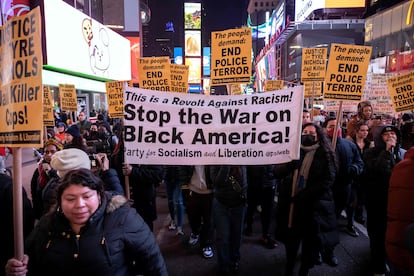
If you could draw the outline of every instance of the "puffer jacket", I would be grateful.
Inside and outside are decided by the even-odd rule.
[[[155,239],[152,233],[141,217],[136,213],[135,209],[129,207],[126,198],[120,195],[114,195],[107,193],[103,199],[101,205],[77,235],[72,230],[66,217],[60,212],[44,216],[26,241],[26,251],[29,256],[28,275],[111,275],[136,275],[136,271],[140,271],[147,275],[167,275],[165,263]],[[133,263],[140,267],[133,267]]]
[[[404,160],[397,164],[392,171],[389,184],[388,199],[388,204],[387,217],[388,215],[386,238],[386,245],[387,255],[390,261],[398,268],[414,274],[414,257],[408,250],[404,244],[404,234],[408,226],[414,222],[414,204],[412,204],[414,196],[414,189],[412,181],[414,178],[414,148],[411,148],[405,155]]]

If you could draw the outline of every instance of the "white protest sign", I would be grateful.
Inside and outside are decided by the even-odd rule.
[[[283,163],[299,158],[299,151],[301,127],[300,117],[303,107],[303,86],[288,89],[251,95],[205,95],[199,94],[165,93],[128,87],[125,92],[125,162],[135,164],[155,164],[196,165],[221,164],[244,164],[242,165]]]

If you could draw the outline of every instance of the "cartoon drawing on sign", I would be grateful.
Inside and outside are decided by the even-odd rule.
[[[102,77],[107,77],[108,73],[107,71],[110,65],[109,44],[109,37],[107,31],[103,28],[99,28],[99,37],[94,37],[94,33],[92,27],[92,20],[86,17],[82,22],[82,31],[84,38],[88,45],[89,50],[90,64],[92,72],[96,75]]]

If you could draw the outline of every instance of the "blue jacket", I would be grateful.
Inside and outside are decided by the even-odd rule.
[[[335,150],[337,158],[339,169],[337,173],[334,185],[343,186],[351,185],[354,179],[358,176],[362,174],[364,170],[364,163],[361,157],[361,155],[356,145],[352,142],[346,139],[339,137],[337,141]]]

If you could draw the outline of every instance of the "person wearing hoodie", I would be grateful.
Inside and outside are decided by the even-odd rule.
[[[47,215],[43,216],[38,224],[26,240],[25,249],[25,254],[21,260],[15,258],[9,259],[6,265],[6,275],[63,275],[136,275],[136,271],[143,272],[143,275],[168,275],[164,259],[154,236],[144,221],[128,203],[127,199],[123,196],[105,192],[102,180],[95,176],[91,170],[85,169],[67,171],[57,190],[57,203]]]
[[[367,229],[370,240],[370,245],[372,264],[374,275],[385,275],[387,270],[385,242],[387,223],[387,210],[389,182],[394,166],[402,160],[406,151],[400,147],[401,136],[397,127],[391,125],[383,126],[379,137],[374,137],[375,141],[375,146],[365,151],[363,157],[366,167],[365,173],[366,175],[366,201],[367,223]]]

